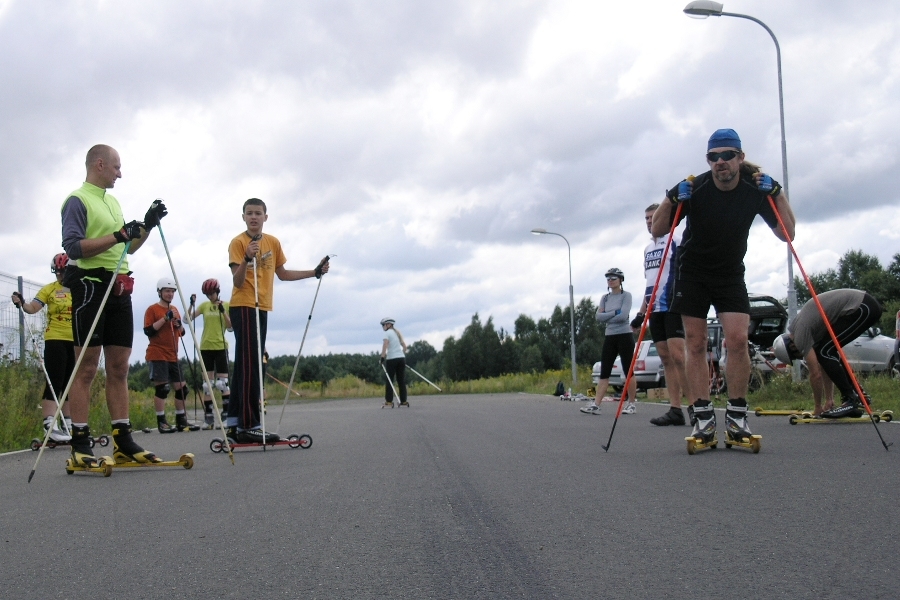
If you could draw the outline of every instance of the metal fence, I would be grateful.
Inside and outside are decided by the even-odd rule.
[[[47,311],[43,310],[33,315],[29,315],[16,308],[11,299],[12,292],[19,291],[27,301],[31,300],[41,288],[52,280],[42,284],[23,279],[22,277],[0,272],[0,363],[6,364],[19,361],[24,356],[27,363],[43,354],[43,336],[47,321]]]

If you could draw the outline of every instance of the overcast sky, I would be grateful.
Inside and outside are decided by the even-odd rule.
[[[393,316],[408,341],[424,339],[440,349],[446,336],[459,335],[475,312],[510,331],[517,315],[548,316],[555,305],[568,303],[568,265],[563,239],[528,234],[535,226],[561,233],[571,242],[575,299],[605,292],[604,269],[623,268],[626,289],[641,289],[642,249],[648,240],[642,210],[682,178],[705,171],[706,140],[715,128],[732,127],[741,135],[747,158],[782,180],[775,47],[765,30],[751,21],[727,17],[693,20],[682,14],[683,0],[610,3],[593,0],[422,1],[156,1],[152,2],[0,0],[0,180],[2,271],[49,283],[48,261],[60,250],[59,205],[84,179],[84,155],[91,145],[104,142],[120,150],[124,177],[114,186],[127,220],[140,219],[154,198],[164,198],[170,213],[162,224],[179,279],[190,293],[208,276],[228,281],[227,243],[242,230],[241,203],[253,195],[268,202],[267,231],[282,240],[290,268],[311,269],[324,254],[336,255],[323,282],[303,354],[376,351],[381,343],[380,317]],[[879,2],[877,14],[850,0],[744,0],[726,3],[725,10],[757,16],[775,31],[782,49],[790,196],[798,220],[796,247],[808,272],[830,268],[848,249],[860,249],[888,263],[899,247],[898,189],[900,4]],[[297,353],[317,281],[277,282],[267,348],[274,355]],[[746,261],[749,290],[785,297],[787,249],[758,218]],[[136,342],[132,360],[144,359],[143,310],[156,300],[155,281],[170,272],[158,232],[130,261],[135,275]]]

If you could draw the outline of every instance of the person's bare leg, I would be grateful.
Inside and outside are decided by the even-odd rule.
[[[112,421],[129,419],[129,398],[127,381],[131,348],[119,346],[104,346],[106,377],[106,399]]]
[[[708,339],[706,319],[682,315],[683,324],[685,331],[685,378],[686,388],[685,393],[691,405],[698,399],[709,400],[709,387],[707,357],[707,343]]]
[[[729,398],[746,398],[749,381],[751,364],[748,349],[748,337],[749,315],[744,313],[720,313],[719,317],[725,336],[728,353],[726,376]]]
[[[101,347],[74,347],[76,358],[83,349],[85,354],[78,369],[69,392],[67,400],[73,422],[78,423],[88,423],[91,385],[96,375],[101,351]]]

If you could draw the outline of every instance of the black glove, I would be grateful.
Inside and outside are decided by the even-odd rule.
[[[645,315],[641,313],[638,313],[635,318],[631,321],[630,326],[633,328],[641,328]]]
[[[190,297],[190,305],[194,305],[196,301],[196,294],[191,294]]]
[[[177,318],[175,318],[173,324],[176,329],[180,329],[182,327],[182,323],[181,319]]]
[[[15,290],[12,294],[12,301],[16,308],[21,308],[24,303],[24,299],[20,293]]]
[[[329,257],[327,256],[321,260],[315,269],[315,278],[320,279],[323,274],[323,266],[329,262]]]
[[[166,322],[171,321],[174,317],[174,311],[170,310],[166,312],[165,317],[164,317]]]
[[[159,224],[160,220],[167,215],[167,210],[162,200],[157,198],[151,205],[144,217],[144,226],[146,231],[150,231]]]
[[[218,308],[219,312],[224,314],[225,311],[224,306],[220,301],[218,304]]]
[[[118,231],[113,234],[116,240],[120,243],[124,243],[128,241],[139,239],[141,238],[141,223],[138,221],[133,221],[126,224]]]
[[[384,365],[385,359],[386,358],[382,356],[379,360],[381,365]]]

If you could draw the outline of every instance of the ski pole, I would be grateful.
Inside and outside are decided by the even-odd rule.
[[[261,340],[261,328],[259,304],[258,283],[258,262],[255,254],[252,262],[254,273],[254,290],[255,306],[256,328],[257,350],[259,386],[259,405],[260,421],[262,432],[263,447],[264,453],[266,449],[265,402],[265,396],[262,358],[263,360],[263,350]],[[251,239],[255,242],[262,237],[261,233]]]
[[[288,385],[281,413],[275,433],[279,433],[282,420],[284,415],[285,409],[292,387],[298,367],[303,348],[310,324],[313,312],[324,275],[323,273],[319,279],[311,308],[308,317],[301,343]],[[320,261],[320,266],[330,261],[330,256],[327,256]]]
[[[43,357],[38,354],[38,361],[41,367],[47,382],[48,388],[58,409],[62,407],[59,401],[48,372]],[[38,346],[32,329],[29,325],[29,335],[31,339],[33,348],[37,352]],[[64,418],[61,419],[63,429],[67,435],[72,435]],[[24,310],[21,305],[17,308]],[[53,426],[57,425],[55,420],[54,420]]]
[[[163,245],[177,289],[182,306],[186,305],[181,285],[177,276],[168,246],[165,238],[163,229],[161,223],[157,225]],[[234,456],[230,445],[228,439],[224,424],[219,416],[216,417],[223,435],[223,442],[233,466],[234,464]],[[189,318],[188,323],[194,345],[197,346],[197,339],[195,330],[193,326],[193,320]],[[212,389],[206,371],[202,369],[202,375],[206,384]],[[214,395],[212,395],[212,400],[214,404],[215,414],[219,415],[218,409]],[[154,202],[162,202],[160,198]]]
[[[380,362],[381,366],[384,372],[388,382],[395,397],[399,400],[399,395],[396,390],[383,362]]]
[[[772,196],[768,196],[769,202],[785,235],[786,240],[802,274],[811,296],[817,307],[828,332],[834,344],[840,358],[842,366],[849,375],[854,387],[868,414],[879,438],[886,452],[893,443],[887,443],[882,436],[873,412],[853,370],[850,365],[821,303],[810,279],[807,274],[791,241],[779,211]]]
[[[427,383],[436,388],[439,392],[442,391],[441,388],[436,385],[432,382],[426,378],[420,373],[414,369],[409,365],[405,366],[411,370],[411,371],[417,375]]]
[[[116,280],[116,276],[118,273],[131,245],[131,239],[125,243],[122,254],[118,262],[99,306],[98,311],[86,336],[85,340],[89,341],[92,337]],[[54,421],[58,420],[62,413],[62,408],[79,369],[84,356],[86,353],[88,346],[84,346],[76,359],[75,365],[64,390],[58,400],[58,405],[54,417]],[[35,473],[40,460],[46,447],[52,430],[48,429],[45,435],[38,455],[28,478],[28,483],[30,483]]]
[[[645,335],[652,312],[660,281],[673,236],[678,225],[683,203],[678,203],[662,257],[657,275],[642,324],[636,346],[639,349]],[[634,352],[628,371],[622,394],[621,394],[614,421],[607,444],[601,446],[605,452],[608,452],[616,426],[622,411],[630,383],[634,376],[634,371],[639,352]]]
[[[266,373],[266,376],[273,380],[280,385],[285,388],[291,393],[298,397],[303,397],[299,392],[294,390],[286,383],[276,378],[270,373]]]

